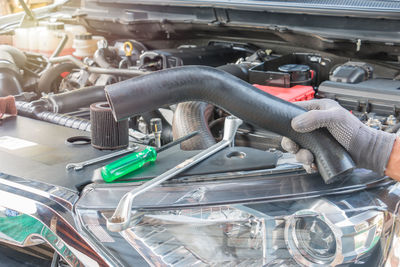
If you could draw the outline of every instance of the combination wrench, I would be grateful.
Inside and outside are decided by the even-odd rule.
[[[70,163],[66,165],[66,169],[69,170],[69,169],[73,169],[76,171],[83,169],[86,166],[98,163],[106,160],[109,159],[132,152],[138,149],[138,146],[132,146],[134,147],[129,147],[125,149],[112,153],[99,157],[85,161],[77,163]]]
[[[126,193],[120,200],[116,209],[111,217],[107,219],[107,226],[108,230],[115,232],[123,231],[129,227],[132,214],[132,205],[135,198],[145,192],[155,187],[181,173],[218,152],[232,144],[234,140],[237,129],[242,124],[242,120],[233,116],[230,116],[225,119],[223,139],[219,142],[189,159],[147,182]]]

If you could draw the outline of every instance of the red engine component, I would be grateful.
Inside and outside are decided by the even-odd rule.
[[[255,87],[261,90],[277,97],[285,100],[291,102],[293,102],[309,100],[313,99],[314,97],[315,92],[312,86],[298,85],[288,88],[281,87],[277,87],[262,85],[254,84]]]

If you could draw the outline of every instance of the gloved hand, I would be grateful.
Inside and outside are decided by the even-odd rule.
[[[314,100],[294,103],[310,111],[294,118],[291,123],[292,128],[296,131],[301,133],[310,132],[319,128],[326,127],[331,134],[348,152],[358,167],[372,170],[383,175],[391,153],[396,136],[395,134],[391,134],[371,128],[365,125],[347,110],[342,107],[335,101],[328,99]],[[310,151],[304,149],[300,149],[298,145],[288,138],[284,137],[282,140],[282,147],[289,152],[296,154],[296,159],[300,162],[304,164],[305,169],[309,172],[316,169],[313,156]]]

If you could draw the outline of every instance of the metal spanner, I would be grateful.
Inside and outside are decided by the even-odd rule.
[[[132,205],[135,198],[141,194],[169,179],[179,174],[225,148],[232,144],[234,140],[237,129],[242,124],[242,120],[232,116],[230,116],[225,119],[223,140],[196,155],[153,179],[139,186],[125,194],[121,199],[112,217],[107,219],[107,226],[108,230],[115,232],[123,231],[129,227],[132,214]]]
[[[112,153],[99,157],[89,160],[78,163],[70,163],[66,165],[66,169],[68,170],[73,168],[76,171],[83,169],[86,166],[98,163],[105,160],[109,159],[132,152],[138,149],[138,146],[132,146],[134,147],[129,147],[125,149]]]

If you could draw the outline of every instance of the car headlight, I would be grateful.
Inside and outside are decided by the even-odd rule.
[[[370,210],[355,214],[345,212],[329,201],[320,200],[315,202],[311,208],[306,210],[301,210],[290,216],[286,222],[285,233],[285,238],[290,253],[297,262],[306,266],[319,265],[330,265],[335,266],[342,263],[353,262],[369,252],[376,244],[379,240],[383,230],[384,215],[382,211]]]
[[[290,266],[298,264],[306,266],[334,266],[340,264],[353,263],[369,256],[382,235],[384,223],[384,214],[379,207],[372,207],[361,209],[349,206],[345,209],[333,201],[326,199],[319,199],[292,203],[277,209],[273,204],[258,205],[256,209],[253,205],[238,205],[215,207],[207,207],[177,210],[147,212],[140,215],[132,228],[121,232],[122,236],[152,264],[179,266],[213,265],[244,266],[256,266],[271,265]]]
[[[328,264],[334,261],[338,251],[337,243],[337,239],[334,233],[328,224],[319,218],[320,217],[310,216],[298,217],[291,220],[286,229],[285,234],[286,240],[291,253],[297,260],[305,264],[319,263],[320,264]]]

